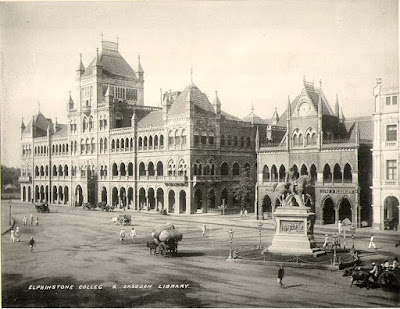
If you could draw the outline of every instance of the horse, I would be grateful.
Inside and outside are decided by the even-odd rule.
[[[343,276],[350,276],[351,280],[351,287],[354,283],[355,284],[361,287],[366,286],[368,289],[372,284],[369,280],[372,274],[370,274],[368,270],[361,269],[359,266],[358,268],[354,269],[346,269],[344,272]]]
[[[150,250],[150,254],[156,254],[156,252],[157,244],[153,241],[148,241],[146,244],[146,245]]]

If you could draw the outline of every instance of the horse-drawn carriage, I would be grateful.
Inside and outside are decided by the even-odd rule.
[[[366,288],[375,287],[379,287],[386,291],[391,291],[389,290],[398,291],[400,288],[400,269],[383,269],[380,265],[378,268],[378,275],[375,277],[369,270],[358,267],[354,269],[349,270],[345,270],[344,276],[349,275],[351,279],[351,285],[355,284],[361,287],[368,287]]]
[[[46,202],[39,204],[34,204],[35,208],[36,208],[37,212],[43,213],[48,212],[49,214],[50,210],[48,206],[48,203]]]
[[[117,223],[118,223],[122,226],[123,225],[130,225],[131,223],[131,215],[122,214],[118,216]]]
[[[155,251],[155,254],[159,254],[163,256],[176,256],[178,252],[178,242],[181,241],[183,236],[182,233],[175,229],[175,227],[170,223],[166,223],[168,224],[159,225],[154,228],[152,232],[153,241],[146,244],[150,249],[150,254]]]
[[[113,211],[115,207],[113,206],[108,205],[106,202],[101,202],[97,203],[97,208],[98,208],[102,211],[107,211],[105,212]]]
[[[382,290],[387,291],[391,290],[394,291],[399,291],[400,289],[400,269],[398,268],[396,269],[392,269],[383,271],[378,278],[378,283]]]
[[[87,203],[83,203],[82,208],[85,210],[93,210],[98,206],[95,204]]]

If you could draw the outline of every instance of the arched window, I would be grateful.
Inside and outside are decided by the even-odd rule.
[[[184,128],[182,131],[182,145],[186,145],[186,131]]]
[[[100,153],[104,152],[103,151],[103,138],[101,138],[100,141],[99,145],[100,143]]]
[[[89,139],[88,137],[86,140],[86,154],[89,153],[90,148]]]
[[[312,145],[316,145],[317,143],[316,133],[313,132],[311,138],[311,143]]]
[[[77,149],[77,141],[75,141],[74,144],[74,153],[76,153]]]
[[[160,161],[158,161],[157,164],[157,176],[163,176],[163,163]]]
[[[118,168],[116,163],[113,163],[112,168],[112,176],[118,176]]]
[[[251,141],[250,137],[247,137],[247,147],[251,147]]]
[[[317,172],[316,167],[313,163],[310,168],[310,174],[311,178],[315,183],[317,180]]]
[[[155,135],[154,140],[154,145],[157,150],[158,147],[158,137],[159,136]]]
[[[271,181],[274,182],[278,181],[278,174],[277,169],[275,165],[272,165],[271,170]]]
[[[173,161],[171,159],[168,164],[168,176],[175,176],[175,165]]]
[[[293,177],[296,179],[300,178],[299,177],[299,173],[298,168],[296,164],[295,163],[292,167]]]
[[[229,167],[228,163],[224,162],[223,164],[222,162],[221,169],[221,175],[226,176],[230,175],[229,174]]]
[[[347,162],[344,167],[344,182],[349,183],[353,182],[352,181],[352,173],[350,165]]]
[[[303,175],[308,175],[308,171],[306,166],[304,163],[301,168],[301,170],[300,174]]]
[[[197,130],[195,130],[194,133],[194,145],[198,145],[199,143],[199,138],[200,140],[199,134]]]
[[[121,150],[124,150],[125,146],[125,142],[123,138],[121,140]]]
[[[334,168],[333,179],[334,177],[334,182],[337,183],[341,183],[342,181],[342,174],[340,166],[337,164],[335,164]]]
[[[59,165],[58,170],[58,174],[59,176],[63,176],[63,169],[61,165]]]
[[[238,136],[234,136],[234,146],[238,146]]]
[[[178,130],[176,130],[175,133],[175,145],[180,145],[181,141],[180,138],[180,134]]]
[[[264,165],[263,172],[263,182],[269,182],[270,180],[270,176],[269,169],[267,165]]]
[[[57,169],[56,165],[53,165],[53,176],[57,176]]]
[[[119,151],[120,146],[120,142],[119,139],[116,139],[116,151]]]
[[[171,129],[168,134],[168,146],[172,146],[174,143],[174,135]]]
[[[235,176],[241,175],[240,174],[240,167],[239,163],[236,162],[236,164],[235,162],[232,168],[232,175]]]
[[[128,176],[133,176],[133,164],[134,163],[130,162],[128,164]]]
[[[323,181],[326,182],[332,182],[332,175],[330,166],[327,164],[325,164],[323,171]]]
[[[241,136],[240,143],[240,147],[242,147],[243,149],[244,145],[244,136]]]
[[[163,148],[164,144],[164,139],[163,135],[160,135],[160,148]]]
[[[129,149],[129,140],[127,137],[125,140],[125,151],[128,151]]]
[[[223,135],[221,135],[221,146],[224,146],[225,144],[225,136]]]
[[[155,171],[153,162],[150,161],[148,164],[148,176],[155,176]]]
[[[94,117],[90,116],[89,121],[89,131],[92,131],[93,129],[93,118]]]
[[[299,146],[303,146],[303,135],[300,133],[298,136],[298,144]]]
[[[153,147],[153,138],[151,135],[149,138],[149,142],[148,140],[149,144],[149,148],[152,149]]]
[[[85,132],[86,130],[86,117],[84,117],[82,123],[82,132]]]
[[[279,181],[284,181],[285,179],[286,174],[286,170],[284,165],[281,165],[279,169]]]
[[[146,175],[146,171],[145,164],[142,162],[140,162],[139,167],[139,176],[144,176]]]
[[[40,176],[44,176],[44,168],[42,165],[40,168]]]
[[[201,143],[202,145],[206,145],[207,143],[207,135],[206,131],[203,131],[201,137]]]
[[[248,176],[249,176],[251,172],[251,168],[249,163],[245,163],[243,169],[244,173]]]
[[[68,165],[64,165],[64,175],[67,176],[68,176]]]
[[[120,164],[120,175],[122,176],[126,176],[126,168],[124,163],[122,161]]]
[[[49,167],[47,164],[45,170],[45,175],[48,176],[49,176]]]
[[[99,125],[100,130],[104,129],[103,128],[103,118],[104,117],[100,116]]]
[[[179,161],[178,166],[178,176],[185,176],[186,174],[186,165],[184,160],[183,159]]]
[[[133,150],[134,146],[132,145],[134,145],[133,140],[133,138],[131,138],[130,141],[130,150]]]
[[[95,140],[96,139],[92,138],[91,143],[91,153],[94,153],[95,149]]]
[[[227,145],[230,146],[232,142],[231,137],[231,135],[228,135],[227,140]]]
[[[104,138],[104,152],[106,153],[107,152],[108,144],[107,138]]]
[[[297,134],[294,134],[292,137],[292,145],[293,147],[297,146],[298,142],[297,144]]]
[[[139,136],[138,143],[139,150],[142,149],[143,145],[143,141],[141,136],[140,138]]]

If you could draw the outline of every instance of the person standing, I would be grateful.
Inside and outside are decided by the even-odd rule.
[[[376,249],[376,247],[374,243],[374,236],[375,235],[371,234],[369,245],[368,248],[370,249],[373,245],[374,249]]]
[[[397,270],[398,266],[399,268],[398,257],[395,257],[392,264],[392,268],[393,270]]]
[[[133,243],[135,243],[135,239],[137,235],[135,230],[133,226],[130,233],[131,238]]]
[[[11,229],[11,230],[10,234],[11,232],[10,237],[10,241],[13,242],[15,241],[15,234],[14,229]]]
[[[38,216],[36,216],[35,225],[38,226],[39,224],[39,220]]]
[[[19,227],[16,227],[15,235],[17,243],[18,242],[20,241],[20,231]]]
[[[324,242],[323,247],[323,249],[327,249],[326,248],[328,244],[329,238],[328,239],[328,234],[325,234]]]
[[[26,215],[24,215],[23,220],[23,225],[26,226],[27,224],[27,219]]]
[[[29,242],[31,252],[34,252],[33,247],[35,244],[34,238],[32,236]]]
[[[248,212],[246,208],[244,211],[244,216],[247,217]]]
[[[31,214],[30,217],[30,225],[33,226],[33,214]]]
[[[207,229],[206,224],[203,224],[202,227],[202,233],[203,237],[206,237],[206,233]]]
[[[377,266],[375,262],[372,263],[372,268],[369,272],[371,275],[375,283],[376,283],[378,279],[379,271]]]
[[[342,223],[340,219],[338,222],[338,233],[340,236],[342,229]]]
[[[283,280],[284,274],[284,270],[283,265],[280,265],[280,267],[278,271],[278,283],[279,283],[281,288],[284,288]]]
[[[119,236],[120,234],[120,238],[121,244],[124,242],[125,234],[125,232],[123,228],[121,228],[120,232]]]

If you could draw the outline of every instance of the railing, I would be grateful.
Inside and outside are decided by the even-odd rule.
[[[32,177],[30,176],[20,176],[18,179],[18,181],[22,183],[25,182],[32,182]]]
[[[397,180],[382,180],[381,184],[387,186],[393,186],[397,185]]]
[[[354,143],[357,141],[354,139],[334,139],[330,140],[323,140],[323,144],[335,144],[350,143]]]
[[[193,181],[196,182],[212,182],[221,181],[221,177],[218,175],[194,175],[193,177]]]
[[[396,147],[397,145],[397,141],[389,141],[385,142],[385,147]]]

